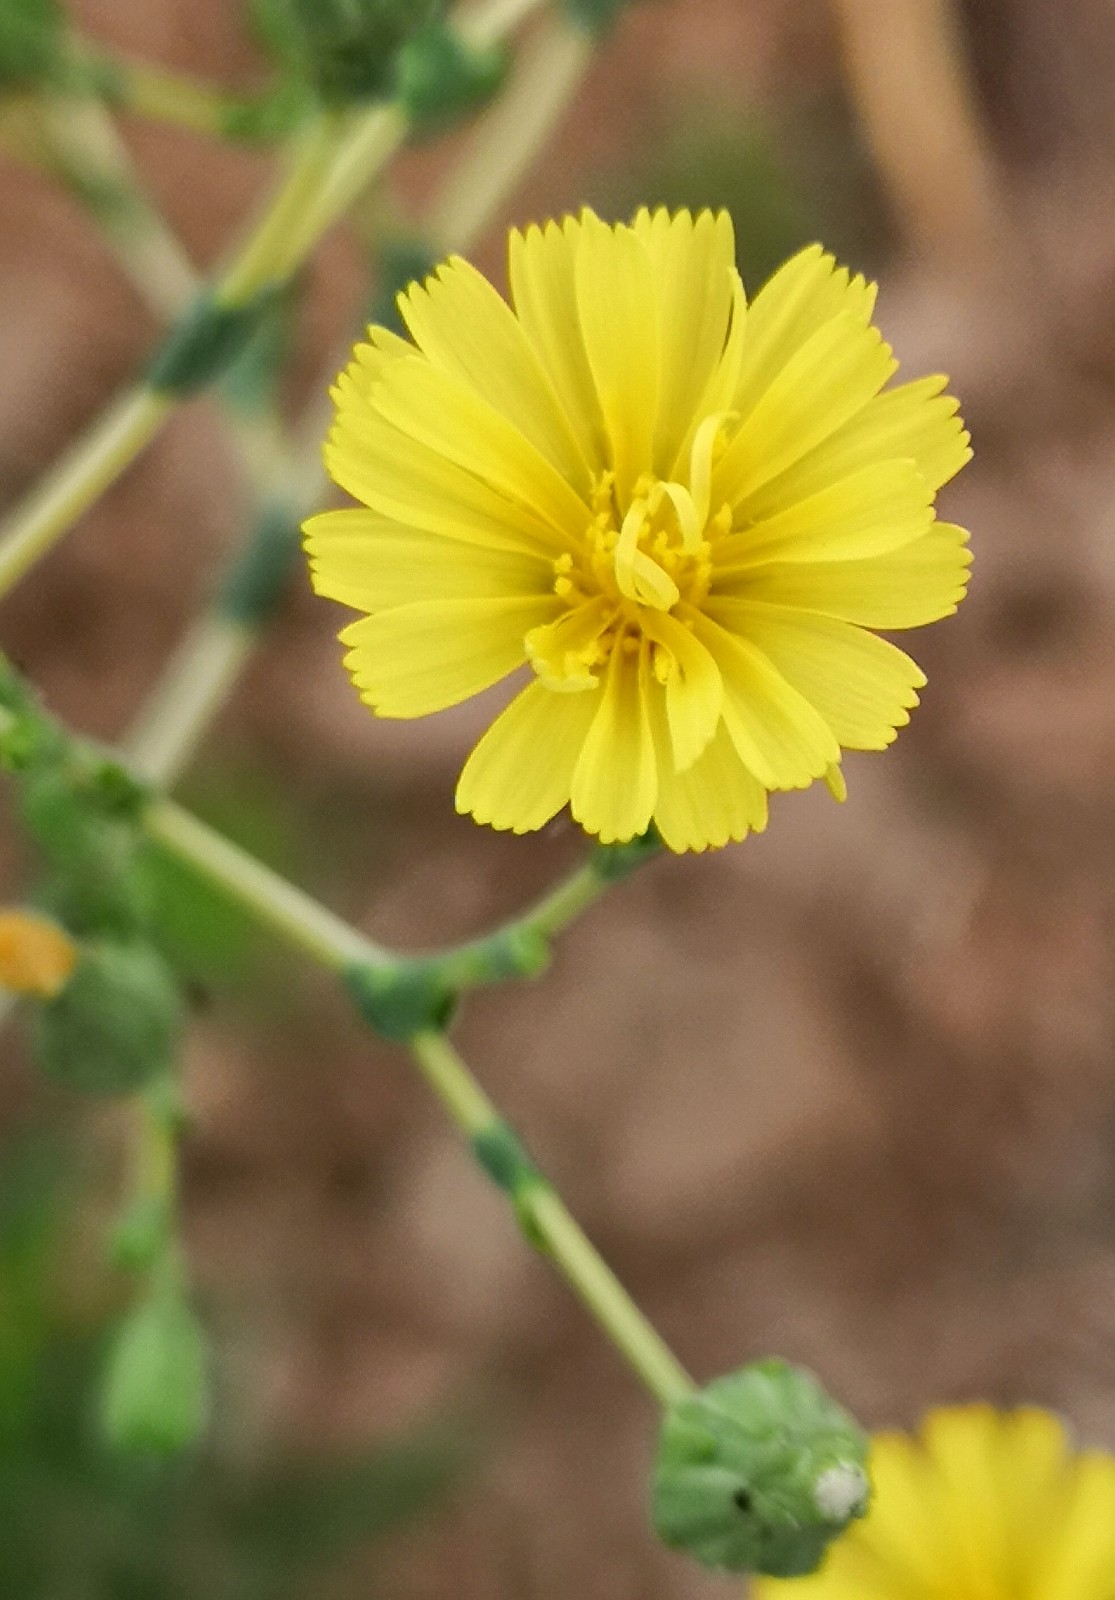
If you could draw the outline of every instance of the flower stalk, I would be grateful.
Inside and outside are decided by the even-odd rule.
[[[232,258],[171,331],[156,354],[144,379],[124,392],[14,509],[0,528],[0,598],[10,591],[135,459],[181,402],[217,377],[243,348],[274,296],[405,141],[408,121],[403,107],[394,100],[355,111],[322,108],[292,137],[284,176]],[[528,7],[509,8],[493,0],[469,16],[469,39],[493,44],[521,20]]]
[[[605,866],[608,853],[599,847],[588,865],[527,913],[482,939],[434,957],[402,958],[372,941],[314,899],[172,801],[135,788],[134,822],[146,837],[190,867],[274,933],[344,979],[360,1001],[352,974],[385,974],[391,982],[386,993],[423,994],[429,973],[460,986],[516,975],[504,959],[483,964],[480,954],[520,944],[543,943],[596,899],[606,885],[653,852],[653,846],[617,852],[617,863]],[[378,1030],[404,1043],[428,1085],[468,1141],[477,1163],[507,1196],[527,1239],[551,1259],[610,1340],[664,1408],[693,1392],[692,1381],[611,1271],[480,1086],[442,1028],[425,1023],[419,1006],[410,1025]],[[174,1174],[173,1134],[158,1101],[151,1100],[145,1108],[139,1142],[141,1200],[154,1198],[156,1209],[170,1203]],[[70,737],[38,711],[25,687],[9,668],[7,706],[0,705],[0,739],[36,735],[56,746]],[[112,788],[126,787],[126,776],[72,740],[73,769],[86,784],[100,766],[115,773]],[[372,1007],[358,1007],[367,1020],[376,1020]]]

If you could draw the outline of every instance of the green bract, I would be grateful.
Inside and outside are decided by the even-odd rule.
[[[149,945],[117,943],[105,940],[86,946],[70,980],[57,996],[37,1007],[33,1025],[34,1054],[45,1072],[70,1088],[87,1093],[122,1094],[131,1092],[165,1073],[173,1064],[183,1013],[180,993],[165,960]]]
[[[668,1410],[663,1426],[653,1488],[653,1517],[657,1531],[666,1544],[686,1550],[708,1567],[782,1577],[802,1576],[816,1569],[828,1544],[854,1519],[864,1514],[870,1493],[866,1470],[867,1439],[850,1416],[830,1399],[811,1375],[777,1360],[767,1360],[716,1381]]]
[[[268,45],[292,70],[310,80],[325,99],[340,102],[370,98],[384,94],[391,88],[396,52],[405,40],[443,12],[443,0],[252,0],[253,20]]]

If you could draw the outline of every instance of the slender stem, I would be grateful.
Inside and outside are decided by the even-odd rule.
[[[480,120],[455,167],[432,202],[423,231],[434,252],[468,249],[505,201],[573,97],[591,53],[591,38],[560,15],[547,19],[530,42],[506,92]],[[210,721],[225,701],[251,652],[254,631],[241,621],[227,619],[216,605],[199,618],[182,641],[124,745],[132,764],[140,774],[163,786],[169,785],[188,761]],[[315,396],[296,430],[306,447],[276,453],[273,440],[265,442],[260,480],[269,484],[272,500],[288,505],[290,522],[296,524],[323,499],[328,487],[321,464],[320,439],[327,425]],[[585,905],[603,889],[596,875],[585,868]],[[545,925],[543,932],[556,931],[580,909],[571,899],[570,917]],[[578,894],[570,883],[564,892]]]
[[[537,1244],[541,1245],[605,1334],[663,1406],[671,1405],[694,1390],[692,1380],[586,1236],[558,1193],[527,1160],[505,1183],[523,1225]],[[505,1141],[511,1133],[451,1042],[444,1034],[430,1032],[417,1035],[410,1043],[410,1051],[425,1079],[459,1128],[475,1145],[487,1135]]]
[[[513,920],[516,926],[531,929],[549,938],[562,931],[606,893],[610,881],[599,870],[593,859],[577,869],[550,891],[531,909]]]
[[[43,92],[38,103],[45,133],[63,180],[89,210],[112,247],[120,267],[162,321],[171,321],[184,311],[197,291],[200,282],[181,244],[144,193],[110,116],[96,99],[74,95]]]
[[[230,113],[243,104],[237,95],[197,78],[172,71],[136,58],[121,55],[84,43],[71,46],[75,58],[106,83],[106,97],[114,104],[139,116],[176,125],[205,136],[220,137],[224,135]]]
[[[57,462],[49,474],[19,503],[0,531],[0,599],[51,549],[58,539],[121,474],[157,432],[176,404],[173,397],[141,385],[120,396],[97,420],[89,431]]]
[[[163,787],[172,783],[229,695],[255,645],[255,631],[213,609],[205,612],[185,636],[129,731],[123,747],[131,768],[140,776]]]
[[[385,963],[391,956],[317,901],[172,801],[157,798],[144,809],[142,825],[147,836],[201,873],[266,926],[333,971],[342,971],[354,962]]]
[[[574,96],[593,53],[593,37],[559,12],[546,19],[530,42],[507,90],[478,124],[454,172],[428,215],[425,233],[435,250],[462,250],[468,248],[505,202],[543,147]]]
[[[246,305],[258,291],[287,278],[403,142],[408,126],[400,106],[391,104],[355,114],[323,111],[295,138],[292,161],[278,189],[230,263],[213,283],[213,300],[225,309]],[[178,398],[142,383],[123,396],[61,462],[47,481],[18,504],[0,531],[0,598],[44,554],[131,462],[178,403]],[[469,17],[471,36],[490,40],[514,24],[536,1],[509,10],[504,0],[492,0]]]

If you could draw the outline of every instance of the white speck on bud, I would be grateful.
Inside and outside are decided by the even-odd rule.
[[[862,1469],[853,1463],[839,1463],[824,1470],[818,1477],[814,1485],[814,1497],[817,1508],[826,1519],[843,1522],[862,1511],[868,1495],[868,1481]]]

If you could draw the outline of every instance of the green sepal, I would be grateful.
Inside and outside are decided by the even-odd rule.
[[[65,71],[63,41],[64,17],[58,0],[0,0],[0,87],[21,86],[63,77]]]
[[[406,1042],[423,1032],[444,1030],[451,1021],[457,998],[456,989],[447,978],[442,962],[435,959],[417,959],[380,965],[363,962],[354,963],[345,971],[344,982],[364,1020],[380,1035],[391,1040]]]
[[[118,1331],[110,1351],[101,1400],[101,1424],[106,1440],[116,1449],[139,1455],[174,1456],[194,1445],[206,1430],[210,1408],[208,1358],[203,1328],[177,1286],[155,1283],[150,1294],[132,1310]]]
[[[103,940],[85,945],[71,978],[57,996],[37,1006],[31,1027],[34,1052],[43,1072],[70,1089],[93,1094],[128,1094],[156,1079],[172,1066],[183,1019],[183,999],[165,959],[149,946]]]
[[[506,74],[508,59],[505,49],[498,45],[480,47],[470,44],[446,21],[435,21],[407,41],[398,52],[395,75],[395,93],[412,129],[419,134],[441,130],[477,109],[498,92]]]
[[[616,882],[625,878],[659,853],[663,849],[660,837],[653,825],[642,834],[623,844],[605,845],[596,845],[591,859],[594,870],[601,879],[608,882]]]
[[[243,548],[224,580],[217,602],[221,615],[248,628],[257,628],[269,618],[279,601],[299,548],[300,530],[298,518],[285,500],[275,500],[262,508]]]
[[[145,375],[148,386],[160,393],[181,398],[197,393],[225,372],[245,349],[285,288],[286,284],[270,284],[243,304],[227,305],[220,303],[209,290],[201,294],[164,340],[149,364]]]
[[[828,1545],[852,1520],[865,1514],[870,1492],[866,1468],[868,1440],[851,1417],[828,1397],[812,1375],[777,1359],[753,1364],[670,1406],[664,1418],[653,1485],[652,1513],[656,1531],[667,1545],[687,1551],[704,1565],[726,1571],[786,1577],[802,1576],[816,1570]]]

